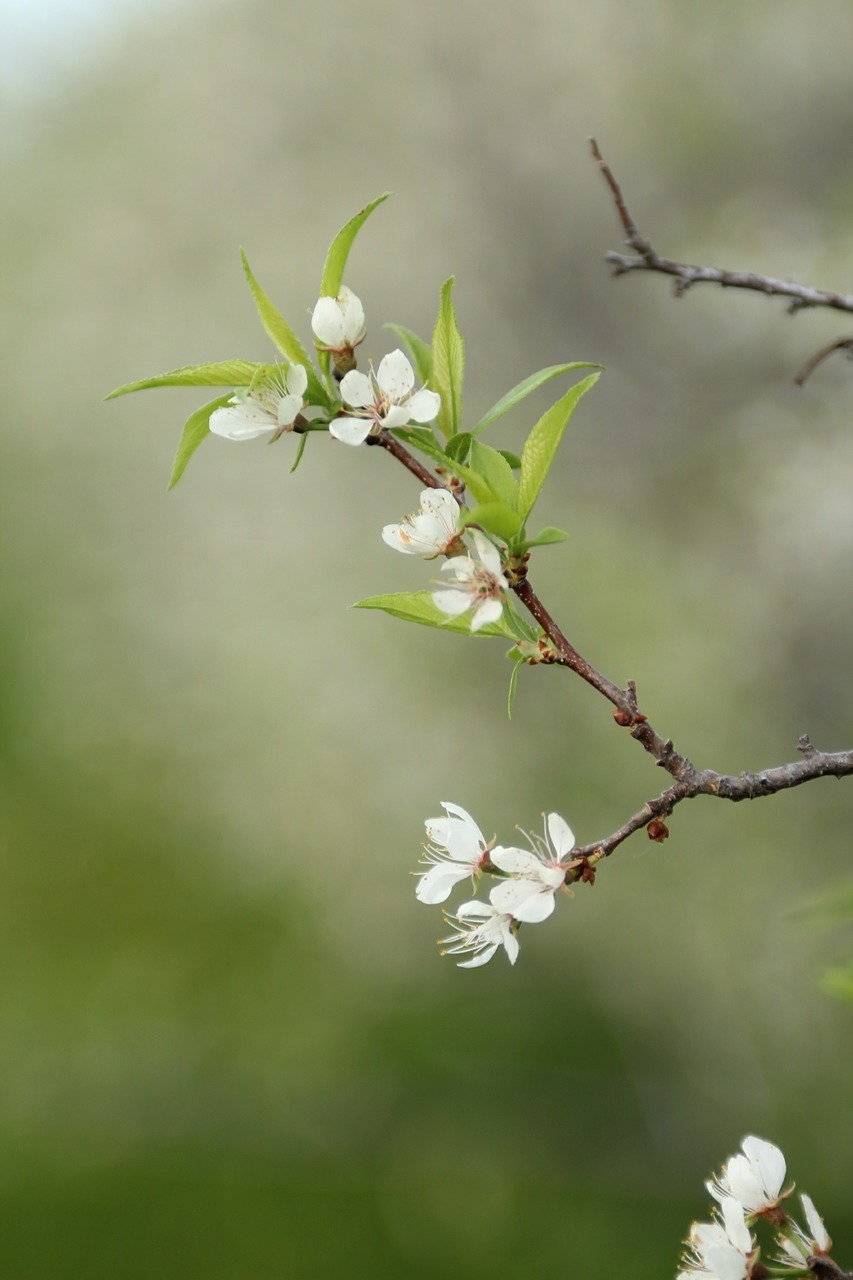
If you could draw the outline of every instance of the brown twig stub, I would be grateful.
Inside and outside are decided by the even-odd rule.
[[[849,337],[836,340],[822,348],[805,363],[794,378],[794,383],[799,386],[803,386],[806,381],[821,363],[837,351],[844,351],[849,359],[853,359],[853,338]]]

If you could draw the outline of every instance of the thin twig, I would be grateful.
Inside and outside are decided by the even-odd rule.
[[[641,232],[629,209],[620,185],[603,156],[595,139],[590,139],[592,154],[610,190],[619,219],[625,232],[626,241],[636,256],[610,251],[604,256],[616,276],[635,271],[650,271],[669,275],[674,281],[674,294],[679,297],[696,283],[713,283],[725,288],[738,288],[789,299],[788,312],[792,314],[804,309],[821,307],[853,313],[853,295],[841,294],[836,291],[821,290],[753,272],[739,272],[678,262],[661,256]],[[795,385],[802,386],[815,368],[834,352],[844,350],[853,357],[853,337],[843,337],[823,348],[806,362],[794,379]]]

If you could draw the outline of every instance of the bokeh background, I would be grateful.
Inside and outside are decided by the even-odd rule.
[[[556,807],[586,842],[616,827],[663,783],[590,689],[554,670],[523,671],[514,720],[507,723],[504,645],[429,632],[346,607],[367,594],[422,586],[429,570],[389,553],[377,530],[416,506],[417,487],[381,453],[315,442],[291,477],[291,445],[206,443],[175,492],[164,492],[182,421],[209,393],[163,390],[104,405],[112,386],[188,362],[270,354],[239,269],[238,244],[304,340],[329,239],[368,198],[395,190],[358,239],[346,278],[367,305],[372,355],[389,349],[385,318],[429,333],[442,280],[455,272],[472,419],[533,368],[569,359],[601,360],[608,371],[577,413],[541,503],[542,521],[570,529],[570,543],[538,553],[532,579],[580,649],[615,680],[637,679],[646,712],[697,764],[734,772],[794,759],[799,733],[829,750],[853,740],[850,653],[853,460],[849,365],[837,357],[799,391],[791,377],[814,349],[845,332],[844,319],[708,289],[674,302],[663,278],[610,279],[602,257],[621,235],[586,142],[594,133],[623,182],[640,224],[664,252],[850,290],[853,249],[852,9],[846,0],[602,3],[272,3],[17,5],[5,1],[0,114],[3,393],[0,984],[0,1200],[5,1274],[18,1280],[459,1277],[673,1275],[686,1226],[707,1211],[702,1179],[752,1131],[778,1142],[853,1266],[850,1007],[828,994],[824,974],[849,954],[850,936],[828,908],[848,881],[853,790],[830,780],[751,806],[696,802],[677,811],[664,847],[637,836],[545,928],[524,930],[521,961],[465,973],[436,954],[441,918],[412,895],[424,819],[453,799],[504,840]],[[516,449],[548,395],[494,430],[493,443]]]

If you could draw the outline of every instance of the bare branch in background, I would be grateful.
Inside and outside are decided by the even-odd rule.
[[[708,283],[727,288],[737,288],[788,299],[788,314],[811,308],[826,308],[853,314],[853,295],[824,290],[752,272],[736,272],[721,268],[682,263],[663,257],[642,234],[628,207],[620,185],[603,156],[595,139],[590,139],[593,156],[610,190],[619,219],[625,232],[627,246],[635,252],[629,255],[610,251],[604,256],[616,276],[636,271],[652,271],[672,277],[675,296],[680,297],[695,284]],[[853,358],[853,337],[839,339],[820,350],[806,362],[794,379],[800,387],[819,364],[836,351],[843,350]]]

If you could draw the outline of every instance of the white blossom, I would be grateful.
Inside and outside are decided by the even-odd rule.
[[[300,365],[277,366],[270,375],[251,388],[238,388],[228,406],[217,409],[211,414],[208,425],[211,432],[234,441],[250,440],[265,434],[279,434],[290,428],[304,404],[304,396],[308,381],[306,369]]]
[[[424,822],[429,843],[425,848],[423,861],[432,864],[429,871],[420,874],[416,890],[417,900],[430,904],[444,902],[456,884],[467,878],[477,876],[489,854],[489,844],[470,814],[461,807],[449,802],[441,802],[447,816],[428,819]]]
[[[432,598],[438,609],[452,617],[456,617],[473,608],[471,627],[473,633],[485,625],[496,622],[501,617],[506,590],[506,581],[503,574],[500,553],[495,545],[478,530],[472,530],[477,558],[470,556],[454,556],[442,565],[442,570],[456,581],[449,581],[433,589]]]
[[[497,847],[491,851],[490,858],[494,865],[509,875],[510,879],[500,882],[492,891],[490,899],[496,907],[512,914],[515,919],[527,923],[542,922],[554,912],[556,892],[565,884],[565,876],[575,840],[572,830],[561,816],[552,812],[545,820],[545,841],[540,837],[529,838],[532,846],[531,850]]]
[[[333,420],[330,424],[330,431],[337,439],[352,445],[361,444],[371,432],[386,428],[401,427],[411,423],[428,423],[438,415],[441,402],[439,394],[423,388],[413,392],[415,380],[413,368],[403,352],[398,349],[383,357],[375,374],[372,370],[370,376],[353,369],[345,375],[340,384],[341,397],[353,413]]]
[[[827,1230],[810,1197],[802,1192],[800,1198],[808,1225],[808,1233],[797,1224],[792,1222],[793,1238],[779,1233],[778,1242],[784,1253],[778,1260],[781,1264],[799,1270],[806,1269],[806,1259],[810,1256],[829,1253],[832,1242]]]
[[[313,331],[322,349],[338,353],[352,350],[365,337],[365,316],[362,302],[348,287],[342,286],[337,297],[325,296],[320,297],[313,310],[311,323]]]
[[[781,1191],[786,1172],[786,1161],[780,1149],[773,1144],[754,1136],[748,1136],[742,1140],[742,1154],[735,1155],[726,1163],[718,1179],[707,1183],[707,1187],[712,1196],[721,1203],[729,1196],[739,1202],[748,1215],[756,1215],[776,1206],[781,1198]]]
[[[746,1224],[743,1206],[731,1197],[724,1197],[720,1203],[720,1220],[710,1223],[694,1223],[690,1231],[684,1269],[679,1273],[678,1280],[745,1280],[750,1274],[752,1256],[756,1245]]]
[[[405,553],[421,555],[427,558],[434,558],[445,553],[460,538],[459,527],[461,508],[451,492],[444,488],[426,488],[421,494],[419,511],[406,517],[398,524],[387,524],[382,531],[383,540],[391,547]]]
[[[502,945],[512,965],[518,957],[517,925],[510,914],[498,910],[493,904],[471,901],[460,906],[454,915],[447,915],[448,923],[456,924],[456,932],[440,942],[444,949],[442,954],[472,954],[471,960],[457,962],[459,967],[479,967],[487,963]]]

